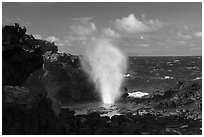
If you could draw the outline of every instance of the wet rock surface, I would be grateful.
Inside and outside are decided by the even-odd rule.
[[[56,115],[52,108],[52,101],[47,97],[46,93],[38,92],[34,93],[24,88],[7,86],[3,89],[7,92],[6,98],[3,103],[3,134],[61,134],[82,135],[86,134],[97,135],[105,134],[106,135],[115,135],[119,134],[130,135],[136,134],[137,135],[155,135],[159,134],[174,135],[187,135],[191,134],[198,135],[202,133],[201,126],[202,128],[202,122],[201,116],[202,112],[200,107],[198,107],[199,103],[195,100],[189,104],[185,104],[185,101],[183,101],[185,105],[180,106],[180,101],[173,109],[171,106],[160,109],[157,105],[159,102],[155,103],[154,98],[150,99],[150,103],[152,107],[145,105],[140,104],[141,108],[136,109],[136,111],[128,112],[125,109],[122,115],[115,115],[111,117],[101,115],[100,112],[90,112],[87,114],[76,114],[74,110],[70,110],[69,108],[61,108],[60,114]],[[171,99],[178,95],[181,97],[187,93],[184,91],[182,95],[179,91],[175,95],[170,98],[167,102],[171,101]],[[183,89],[188,89],[195,88],[194,84]],[[144,99],[141,103],[145,103]],[[158,101],[164,102],[164,100],[160,100]],[[179,98],[184,100],[186,98]],[[195,91],[194,94],[198,94]],[[194,107],[189,107],[188,105],[192,106]]]
[[[105,107],[93,108],[95,112],[88,115],[81,115],[81,117],[85,118],[91,130],[90,134],[124,134],[131,135],[135,134],[140,135],[155,135],[160,134],[171,135],[184,135],[195,134],[197,135],[202,134],[202,108],[201,91],[201,87],[199,83],[186,83],[186,85],[181,88],[179,81],[178,84],[172,88],[168,89],[158,97],[158,92],[148,97],[142,98],[129,98],[127,97],[121,101],[119,104],[111,105],[109,108]],[[113,115],[112,117],[104,116],[104,115],[110,115],[107,113],[117,111],[117,115]],[[121,107],[120,104],[121,103],[128,103],[127,106],[131,105],[134,107]],[[187,101],[191,98],[190,102]],[[82,134],[77,132],[76,134]],[[97,124],[92,124],[96,122]]]
[[[201,122],[200,120],[196,120],[182,116],[183,115],[169,115],[163,116],[165,115],[157,116],[156,114],[152,114],[148,113],[148,114],[141,115],[137,114],[116,115],[110,118],[105,118],[95,114],[83,115],[77,115],[73,117],[75,118],[70,118],[69,123],[70,121],[70,127],[69,125],[70,133],[68,134],[95,134],[97,135],[104,134],[108,135],[113,134],[118,134],[131,135],[135,134],[140,135],[146,135],[144,134],[150,135],[165,134],[169,135],[171,134],[175,135],[186,134],[201,134]]]

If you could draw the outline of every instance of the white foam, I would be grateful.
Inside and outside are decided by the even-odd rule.
[[[144,96],[146,96],[150,94],[146,92],[144,92],[136,91],[138,92],[128,93],[128,97],[141,98]]]

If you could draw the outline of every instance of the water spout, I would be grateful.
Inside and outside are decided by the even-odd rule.
[[[88,44],[86,52],[83,60],[82,61],[82,65],[84,69],[89,75],[95,84],[95,85],[97,89],[100,93],[103,103],[110,104],[114,103],[120,96],[121,94],[121,85],[124,79],[124,75],[126,71],[126,66],[127,64],[126,57],[119,48],[108,39],[104,38],[94,38],[96,39],[92,39],[90,43]]]

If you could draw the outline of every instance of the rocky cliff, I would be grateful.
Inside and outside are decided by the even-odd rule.
[[[3,95],[2,106],[3,134],[59,134],[61,130],[59,122],[59,115],[61,112],[61,103],[66,103],[80,101],[84,101],[92,99],[96,99],[93,86],[87,79],[87,77],[80,67],[79,58],[76,56],[69,54],[57,53],[58,49],[55,44],[44,40],[40,40],[36,39],[31,35],[26,34],[26,28],[22,28],[17,23],[13,26],[4,26],[2,30],[2,69],[3,73],[2,80],[3,85],[2,89]]]

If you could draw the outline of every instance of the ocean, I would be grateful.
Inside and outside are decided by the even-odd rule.
[[[188,83],[197,82],[202,83],[202,56],[158,56],[150,57],[139,56],[135,57],[128,57],[128,67],[127,72],[124,76],[125,80],[124,79],[123,87],[127,88],[129,93],[134,92],[145,92],[149,93],[157,91],[165,91],[170,88],[176,85],[179,81],[184,83],[184,84]],[[64,106],[76,112],[75,114],[87,114],[93,111],[99,112],[103,115],[112,116],[136,111],[140,108],[145,108],[150,106],[147,105],[128,102],[125,103],[121,102],[113,104],[107,105],[109,104],[104,104],[100,102],[90,102],[88,103],[77,104],[73,105],[74,104]]]
[[[142,56],[138,57],[129,57],[129,61],[128,68],[127,72],[125,76],[124,86],[130,91],[137,90],[147,90],[150,92],[153,90],[163,90],[168,87],[175,85],[178,81],[183,82],[197,81],[201,81],[202,79],[202,57],[200,56],[145,56],[147,57]]]

